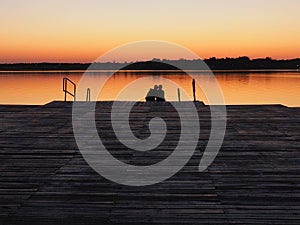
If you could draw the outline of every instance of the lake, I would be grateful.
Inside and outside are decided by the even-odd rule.
[[[237,104],[282,104],[288,106],[300,106],[300,73],[285,71],[244,71],[222,72],[214,72],[217,79],[222,90],[226,105]],[[63,100],[64,96],[62,89],[62,81],[63,77],[67,77],[77,84],[85,71],[54,71],[40,72],[36,71],[16,72],[1,72],[0,74],[0,104],[44,104],[54,100]],[[185,90],[190,97],[181,100],[188,100],[192,98],[191,77],[175,71],[121,71],[111,77],[106,83],[99,96],[94,89],[99,84],[109,77],[109,71],[102,71],[100,72],[93,72],[86,75],[91,84],[91,96],[92,100],[115,100],[119,92],[128,84],[142,77],[148,77],[151,84],[163,84],[167,101],[178,101],[177,89],[165,82],[165,78],[177,83],[181,90]],[[202,72],[193,71],[192,73],[201,82],[209,83],[212,78]],[[132,90],[132,93],[139,92],[146,96],[150,83],[145,83],[145,85],[140,85],[138,89]],[[201,92],[200,87],[197,87],[197,99],[202,101],[207,102],[205,94]],[[68,97],[69,101],[72,98]]]

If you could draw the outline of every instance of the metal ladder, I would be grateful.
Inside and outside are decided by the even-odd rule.
[[[75,102],[76,100],[76,85],[73,81],[68,78],[64,77],[63,80],[63,87],[64,97],[64,101],[67,101],[67,94],[71,95],[74,99]],[[68,83],[72,85],[73,87],[73,93],[69,92],[68,89]]]

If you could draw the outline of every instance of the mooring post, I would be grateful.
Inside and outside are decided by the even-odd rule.
[[[178,95],[178,101],[181,102],[180,89],[180,88],[177,89]]]
[[[193,94],[194,102],[196,102],[196,91],[195,80],[194,78],[192,82]]]

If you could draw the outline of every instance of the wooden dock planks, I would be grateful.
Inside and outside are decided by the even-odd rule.
[[[72,103],[54,102],[41,106],[0,106],[0,224],[210,224],[300,224],[300,108],[290,108],[279,105],[241,106],[227,106],[228,119],[226,135],[222,148],[213,164],[205,172],[199,173],[197,169],[210,132],[210,114],[209,107],[196,102],[201,128],[198,146],[192,158],[180,172],[162,183],[144,187],[130,187],[117,184],[107,180],[91,169],[79,152],[73,134],[71,114],[72,114]],[[165,118],[169,129],[165,140],[156,150],[143,153],[128,149],[119,143],[112,132],[110,120],[110,113],[112,102],[98,102],[96,108],[97,127],[105,144],[113,155],[124,162],[137,165],[149,165],[165,158],[172,152],[178,141],[180,130],[178,116],[169,103],[137,103],[131,113],[132,132],[143,139],[149,135],[145,122],[154,116],[161,116]]]

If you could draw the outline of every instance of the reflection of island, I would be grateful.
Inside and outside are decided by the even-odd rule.
[[[287,60],[276,60],[269,58],[251,59],[247,57],[240,57],[238,58],[213,58],[205,59],[204,62],[213,70],[264,70],[271,69],[275,70],[282,69],[296,70],[300,64],[300,58]],[[169,64],[173,64],[180,65],[180,69],[191,70],[199,70],[204,69],[199,67],[199,60],[188,60],[182,59],[178,60],[154,59],[151,61],[136,62],[126,63],[117,63],[113,62],[97,63],[93,63],[93,69],[100,70],[114,70],[120,68],[123,70],[177,70],[177,68]],[[18,63],[14,64],[0,64],[0,70],[3,71],[40,70],[86,70],[92,64],[86,63]]]

